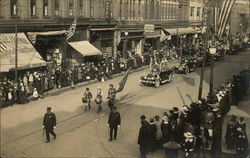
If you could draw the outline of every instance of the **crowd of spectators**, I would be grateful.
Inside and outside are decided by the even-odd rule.
[[[216,157],[220,157],[222,152],[221,146],[222,136],[223,118],[230,109],[230,105],[236,105],[248,92],[250,85],[250,67],[247,69],[242,71],[238,74],[233,76],[233,79],[220,86],[212,95],[208,94],[207,100],[203,98],[194,102],[189,105],[183,105],[180,111],[177,107],[174,107],[170,110],[163,113],[162,117],[157,115],[152,117],[147,120],[145,114],[140,117],[142,126],[139,133],[138,142],[140,148],[141,156],[145,157],[148,152],[152,152],[159,148],[165,148],[167,157],[175,157],[182,152],[187,157],[192,157],[193,153],[199,151],[205,151],[209,150]],[[237,122],[235,117],[229,123],[225,138],[226,143],[230,149],[236,149],[238,158],[247,156],[248,144],[246,128],[246,124],[242,116]],[[233,126],[233,130],[229,127]]]
[[[102,82],[112,78],[112,75],[120,72],[125,71],[130,67],[133,69],[136,69],[144,65],[148,65],[149,61],[150,55],[145,55],[144,60],[145,58],[145,63],[140,56],[136,54],[126,59],[122,58],[107,58],[109,59],[101,58],[96,62],[90,62],[83,64],[79,65],[75,65],[71,67],[66,69],[56,65],[52,66],[47,66],[46,68],[37,70],[28,70],[23,73],[19,73],[18,80],[17,84],[14,83],[14,79],[5,77],[0,79],[0,103],[1,107],[4,107],[12,105],[16,103],[21,104],[27,103],[30,100],[34,100],[44,97],[44,92],[54,89],[71,86],[72,87],[80,83],[96,79]]]

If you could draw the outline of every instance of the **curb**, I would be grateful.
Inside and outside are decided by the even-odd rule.
[[[94,84],[100,82],[100,80],[99,82],[96,78],[95,80],[87,81],[88,82],[79,83],[72,88],[70,86],[61,88],[59,89],[55,89],[48,92],[46,92],[44,93],[44,97],[46,97],[56,95],[67,91],[74,90],[76,88],[84,87],[85,86]],[[149,68],[148,64],[147,66],[143,66],[139,68],[131,70],[130,73],[134,73],[145,69]],[[125,74],[125,72],[120,72],[122,73],[115,74],[111,77],[114,78],[121,76]]]

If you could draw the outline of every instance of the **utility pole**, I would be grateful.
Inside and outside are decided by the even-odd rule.
[[[206,5],[206,12],[205,16],[206,16],[204,19],[205,22],[206,20],[206,29],[205,40],[203,52],[203,61],[201,70],[200,79],[199,90],[198,95],[198,99],[201,99],[202,95],[203,85],[204,75],[206,60],[207,56],[206,53],[207,55],[208,43],[208,37],[209,31],[208,33],[209,29],[208,30],[209,26],[209,21],[210,13],[210,9],[208,1],[207,1],[205,5]]]
[[[15,7],[16,16],[15,31],[15,81],[16,85],[18,81],[18,74],[17,70],[18,66],[18,33],[17,29],[18,25],[18,1],[16,1],[16,9]]]

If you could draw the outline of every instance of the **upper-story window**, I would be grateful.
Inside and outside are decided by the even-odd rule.
[[[58,16],[59,16],[59,0],[55,0],[55,15]]]
[[[43,16],[48,16],[48,0],[43,0]]]
[[[69,16],[73,16],[73,0],[69,0],[69,5],[68,14]]]
[[[141,0],[139,0],[138,3],[138,17],[141,17]]]
[[[191,7],[190,10],[190,15],[191,17],[194,16],[194,7]]]
[[[16,16],[16,9],[17,5],[16,7],[17,3],[17,0],[11,0],[10,5],[11,9],[10,7],[11,12],[11,16]]]
[[[83,0],[79,0],[79,10],[78,13],[79,11],[79,16],[83,16]]]
[[[201,12],[201,8],[199,6],[197,9],[197,17],[200,17],[201,13],[199,12]]]
[[[93,17],[94,15],[94,0],[90,0],[90,17]]]
[[[36,0],[30,0],[30,14],[31,16],[35,16],[36,14]]]

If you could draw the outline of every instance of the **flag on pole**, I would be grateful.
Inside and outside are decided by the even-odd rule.
[[[221,10],[220,11],[218,22],[218,36],[220,36],[221,37],[225,31],[225,29],[227,25],[228,20],[231,13],[231,12],[236,0],[224,0],[222,6]]]
[[[119,88],[117,89],[117,93],[122,91],[123,90],[127,80],[129,72],[130,72],[131,68],[132,67],[130,67],[125,74],[122,79],[119,83]]]
[[[7,49],[7,46],[5,42],[1,42],[0,40],[0,54],[4,54]]]
[[[75,18],[69,29],[67,33],[67,40],[72,37],[75,33],[76,29],[76,22],[77,18],[75,16]]]

